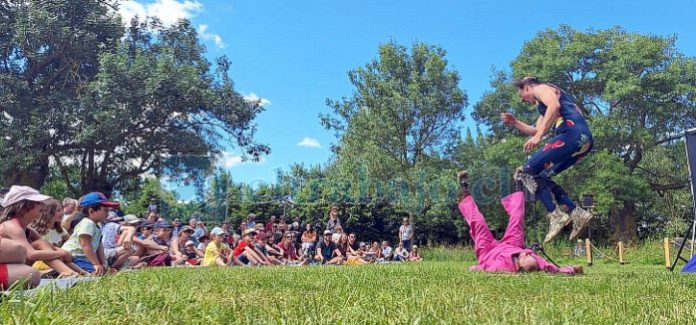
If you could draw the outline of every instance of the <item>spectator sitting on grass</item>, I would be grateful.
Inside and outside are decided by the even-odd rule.
[[[342,234],[343,234],[343,231],[342,226],[338,225],[334,228],[335,230],[335,231],[332,235],[332,241],[337,244],[338,244]]]
[[[86,274],[86,272],[75,265],[69,253],[55,246],[42,238],[41,234],[26,225],[41,224],[40,230],[43,234],[47,234],[46,225],[55,220],[56,211],[60,209],[60,203],[41,194],[33,188],[24,186],[12,186],[10,190],[5,196],[2,203],[4,209],[0,218],[0,231],[3,237],[10,239],[24,246],[27,261],[43,272],[49,272],[53,269],[62,276],[68,276],[80,274]],[[45,202],[50,204],[50,209],[45,208]]]
[[[399,241],[398,245],[394,252],[394,261],[395,261],[399,262],[408,260],[409,254],[410,253],[406,250],[402,241]]]
[[[239,230],[239,234],[242,235],[244,231],[248,228],[245,220],[242,220],[240,223]]]
[[[348,247],[347,254],[349,257],[354,256],[361,257],[359,242],[357,241],[357,237],[355,233],[350,233],[348,237]]]
[[[256,215],[253,213],[249,213],[247,217],[246,224],[246,229],[253,229],[256,225],[256,220],[255,222]]]
[[[332,234],[330,230],[325,230],[322,238],[318,243],[316,248],[316,252],[315,259],[318,263],[323,264],[328,264],[330,265],[339,264],[342,262],[342,258],[340,254],[336,254],[337,248],[335,243],[331,240]]]
[[[374,252],[375,256],[377,262],[381,262],[384,261],[384,257],[379,241],[374,241],[372,244],[371,251]]]
[[[227,263],[229,251],[229,247],[223,243],[223,231],[220,227],[216,227],[212,229],[210,235],[212,240],[207,246],[204,255],[203,261],[201,265],[205,267],[216,266],[227,266]]]
[[[7,239],[3,239],[3,233],[0,233],[0,258],[0,291],[12,289],[17,284],[24,283],[24,288],[28,289],[38,286],[40,282],[41,273],[37,270],[25,264],[26,262],[26,248],[16,240]]]
[[[155,211],[150,211],[147,216],[146,221],[153,224],[159,221],[159,216],[157,212]]]
[[[152,234],[153,230],[153,224],[148,222],[144,222],[146,223],[142,223],[138,229],[139,229],[140,233],[137,237],[138,239],[143,241],[146,240],[151,239]]]
[[[289,223],[288,226],[288,231],[293,233],[297,236],[296,237],[300,235],[301,233],[301,222],[299,216],[294,218],[293,222]]]
[[[284,250],[280,246],[275,243],[275,238],[272,234],[270,235],[265,235],[264,242],[267,255],[270,261],[275,263],[274,260],[274,259],[281,263],[276,263],[277,264],[285,264],[286,260],[284,257]]]
[[[340,237],[336,246],[337,248],[335,252],[335,256],[337,256],[341,257],[341,263],[339,264],[345,263],[348,259],[348,237],[345,233],[341,233]]]
[[[174,238],[178,237],[179,232],[180,230],[183,226],[181,221],[179,218],[175,218],[172,222],[172,224],[174,228],[172,234],[172,235]]]
[[[135,255],[137,250],[133,244],[136,227],[142,220],[134,215],[130,214],[123,217],[111,218],[115,222],[110,222],[103,226],[102,231],[102,244],[104,248],[105,258],[109,266],[114,269],[120,269],[131,256]]]
[[[170,266],[171,264],[172,258],[170,254],[170,249],[172,237],[171,237],[173,226],[169,223],[165,221],[161,221],[154,224],[154,235],[148,240],[142,242],[146,249],[146,254],[141,260],[141,262],[146,262],[148,266],[154,267],[161,266]]]
[[[393,251],[392,247],[390,247],[388,242],[386,240],[382,242],[381,250],[382,248],[382,254],[385,261],[391,261],[393,258]]]
[[[269,239],[273,239],[273,236],[269,236],[264,232],[259,232],[256,237],[256,249],[262,253],[271,265],[280,265],[284,264],[281,251],[277,246],[273,244],[269,245]]]
[[[208,234],[208,230],[205,224],[206,223],[201,220],[198,220],[197,223],[196,227],[194,229],[194,233],[195,237],[201,237],[197,235],[199,234]]]
[[[417,261],[415,262],[421,261],[423,260],[419,253],[418,248],[418,246],[414,245],[413,244],[412,249],[409,255],[409,261]]]
[[[106,220],[109,208],[118,208],[119,204],[108,200],[102,193],[96,192],[92,192],[85,195],[80,202],[80,206],[85,217],[75,226],[74,232],[62,248],[71,254],[75,263],[86,271],[98,276],[104,275],[108,269],[103,246],[101,240],[102,230],[98,224]]]
[[[307,259],[303,257],[298,257],[296,249],[294,245],[294,236],[290,233],[286,233],[283,238],[279,246],[283,253],[283,257],[285,260],[287,265],[303,265],[308,263]]]
[[[54,251],[59,251],[61,246],[64,241],[63,237],[70,238],[64,231],[59,233],[56,229],[60,229],[60,223],[62,215],[61,203],[54,199],[50,199],[44,202],[45,206],[40,217],[34,220],[29,227],[35,231],[42,238],[32,242],[32,246],[37,249],[45,248],[49,248]],[[52,267],[42,261],[35,261],[33,267],[44,273],[48,273],[52,271]],[[73,271],[81,275],[87,275],[90,274],[72,262],[64,261],[65,264]],[[54,228],[52,232],[50,228]]]
[[[253,243],[257,232],[253,229],[248,229],[244,231],[242,239],[234,249],[233,256],[240,262],[245,265],[269,265],[259,254],[255,249]]]
[[[263,223],[257,223],[253,228],[257,233],[257,235],[262,232],[263,232],[265,228]]]
[[[197,249],[203,252],[205,252],[206,249],[208,244],[210,243],[210,236],[206,235],[204,235],[198,238],[198,244]]]
[[[308,223],[306,226],[306,231],[302,234],[301,239],[302,244],[301,248],[303,252],[305,252],[309,251],[309,252],[313,251],[315,245],[317,240],[317,234],[312,224]]]
[[[68,239],[70,235],[62,228],[61,224],[63,213],[61,205],[57,200],[51,199],[45,202],[45,206],[41,217],[35,220],[30,226],[33,229],[46,241],[56,247],[60,247]]]
[[[193,234],[194,230],[189,226],[185,226],[180,229],[178,236],[175,236],[171,242],[170,251],[172,252],[173,262],[174,265],[183,265],[189,258],[185,253],[186,243],[190,241],[189,237]]]
[[[79,201],[72,198],[66,197],[63,201],[63,216],[61,220],[61,227],[70,235],[69,229],[73,218],[78,211]]]
[[[275,215],[271,215],[269,220],[266,224],[264,230],[267,233],[274,233],[273,227],[276,223],[276,217]]]
[[[184,254],[187,258],[186,264],[191,265],[200,265],[201,262],[203,257],[204,257],[204,253],[197,249],[194,242],[190,240],[188,240],[185,244],[184,253],[183,251]]]
[[[261,256],[268,260],[268,258],[265,245],[265,233],[261,230],[256,229],[256,235],[253,239],[253,244],[254,250],[258,252],[259,256]],[[256,228],[264,228],[259,226],[258,222]],[[270,261],[269,259],[269,263],[271,263]]]
[[[224,221],[221,226],[221,228],[225,234],[230,235],[234,234],[233,233],[230,228],[229,223],[228,221]]]
[[[283,215],[281,215],[279,219],[278,226],[278,230],[284,234],[285,233],[288,231],[288,225],[286,222],[286,217]]]

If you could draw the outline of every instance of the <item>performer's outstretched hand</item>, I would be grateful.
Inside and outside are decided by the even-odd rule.
[[[504,112],[506,113],[501,113],[500,117],[504,124],[510,125],[514,125],[515,121],[516,123],[516,119],[513,114],[508,113]]]
[[[584,274],[584,268],[581,266],[573,266],[573,268],[575,272],[576,275],[580,275]]]
[[[531,138],[525,143],[524,148],[525,152],[531,152],[541,141],[541,137],[537,135],[536,135]]]

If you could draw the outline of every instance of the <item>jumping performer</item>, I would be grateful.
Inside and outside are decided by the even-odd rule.
[[[526,77],[513,83],[518,89],[518,93],[524,102],[535,104],[540,115],[534,127],[515,118],[511,113],[501,113],[501,119],[505,124],[513,126],[526,135],[531,136],[524,146],[525,152],[530,152],[540,144],[545,133],[552,127],[555,131],[555,136],[530,158],[524,166],[519,168],[515,174],[515,179],[522,182],[528,190],[536,195],[548,211],[549,229],[544,241],[548,242],[556,238],[567,224],[574,223],[570,237],[571,241],[575,240],[586,228],[593,216],[573,202],[565,191],[550,178],[572,166],[590,153],[593,145],[593,138],[582,112],[568,94],[553,84],[541,83],[534,77]]]
[[[466,170],[457,174],[460,186],[460,196],[461,200],[458,207],[465,220],[469,225],[471,238],[474,242],[477,265],[471,267],[471,271],[500,272],[507,272],[511,273],[539,271],[553,273],[560,273],[572,275],[583,273],[583,268],[579,266],[568,266],[560,268],[550,263],[531,250],[525,248],[524,221],[524,213],[525,205],[524,194],[521,190],[521,184],[518,191],[509,195],[502,199],[503,206],[510,218],[508,226],[501,240],[496,240],[489,229],[485,220],[469,191],[469,182]]]

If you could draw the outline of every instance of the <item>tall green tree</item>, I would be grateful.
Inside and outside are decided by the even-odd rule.
[[[442,161],[460,140],[460,123],[465,119],[466,93],[458,86],[460,74],[449,66],[444,48],[416,41],[408,48],[393,41],[379,46],[378,57],[365,65],[350,71],[348,77],[354,88],[352,96],[326,101],[332,112],[320,116],[323,125],[336,133],[338,140],[334,147],[335,159],[327,169],[327,175],[320,195],[341,206],[347,224],[352,225],[378,239],[379,233],[395,233],[403,216],[417,217],[425,216],[438,203],[431,194],[443,188],[441,174],[455,175],[451,164]],[[423,218],[422,222],[426,223],[436,218]]]
[[[60,1],[21,1],[10,0],[0,2],[0,112],[0,168],[5,186],[20,183],[39,188],[49,174],[49,164],[52,156],[72,148],[73,144],[64,143],[64,139],[72,129],[81,127],[80,120],[76,119],[81,97],[87,95],[90,82],[95,80],[98,72],[100,55],[114,51],[124,32],[121,20],[112,8],[114,1]]]
[[[126,29],[115,10],[115,1],[81,1],[40,2],[12,1],[0,3],[0,11],[4,16],[0,58],[4,63],[0,69],[0,111],[0,162],[6,186],[20,183],[40,187],[53,167],[57,168],[71,195],[76,196],[88,191],[99,190],[108,194],[116,190],[131,190],[139,183],[132,181],[145,172],[201,186],[222,148],[235,147],[245,152],[247,158],[256,159],[269,152],[269,147],[254,142],[255,125],[253,120],[263,109],[259,101],[247,101],[235,90],[229,74],[230,62],[224,57],[218,59],[214,67],[205,57],[205,47],[200,44],[197,32],[187,19],[165,28],[157,19],[133,20]]]
[[[408,49],[404,46],[392,42],[379,46],[379,57],[364,66],[350,71],[347,76],[355,88],[352,97],[326,101],[332,110],[332,114],[321,114],[321,122],[327,129],[335,131],[339,141],[336,147],[338,160],[345,158],[367,167],[369,176],[384,180],[391,179],[406,172],[417,164],[426,161],[429,156],[437,156],[459,139],[459,123],[465,119],[464,109],[467,104],[467,95],[458,86],[459,74],[448,66],[445,50],[440,47],[417,42]]]
[[[64,142],[73,144],[74,149],[61,152],[60,157],[55,157],[61,170],[72,165],[80,168],[80,191],[99,189],[108,192],[123,185],[128,179],[149,171],[159,175],[168,175],[172,181],[185,181],[201,184],[206,176],[212,172],[212,165],[218,155],[226,145],[239,147],[256,159],[270,150],[267,146],[254,143],[253,138],[255,127],[253,120],[263,109],[259,101],[248,101],[235,91],[229,75],[230,64],[226,58],[219,58],[215,71],[204,57],[205,49],[199,42],[197,32],[188,21],[182,20],[170,27],[163,27],[155,21],[131,25],[126,37],[115,52],[103,55],[100,61],[100,70],[96,80],[90,84],[89,95],[83,98],[82,127]]]

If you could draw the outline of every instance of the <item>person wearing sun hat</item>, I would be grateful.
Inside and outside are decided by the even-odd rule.
[[[49,268],[54,270],[59,273],[59,276],[73,276],[86,272],[73,263],[69,253],[61,249],[55,248],[52,244],[45,240],[33,229],[28,227],[43,215],[43,211],[47,202],[50,197],[41,194],[36,190],[30,187],[24,186],[12,186],[4,198],[2,203],[5,209],[1,218],[3,237],[17,241],[23,245],[27,251],[26,255],[26,259],[33,264],[34,262],[43,261]]]
[[[189,258],[185,255],[186,246],[186,242],[193,242],[188,238],[194,233],[194,229],[187,225],[182,227],[179,231],[178,234],[172,237],[170,251],[174,259],[173,263],[176,265],[184,265]]]
[[[3,198],[1,204],[3,208],[0,220],[0,290],[7,290],[17,281],[27,280],[26,286],[31,287],[37,286],[40,280],[40,272],[25,264],[27,262],[44,261],[56,270],[59,263],[66,267],[65,272],[72,272],[61,260],[69,257],[65,251],[59,250],[36,250],[30,242],[40,239],[39,235],[27,226],[40,217],[44,206],[43,202],[51,198],[43,195],[33,188],[25,186],[12,186]]]
[[[103,193],[97,192],[92,192],[83,196],[79,205],[84,217],[75,227],[71,236],[63,246],[63,249],[69,252],[72,256],[75,263],[83,269],[97,276],[103,275],[108,269],[104,251],[104,247],[101,241],[102,235],[102,228],[98,225],[106,220],[110,209],[120,207],[120,203],[109,201]]]

